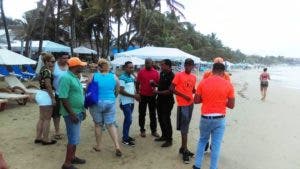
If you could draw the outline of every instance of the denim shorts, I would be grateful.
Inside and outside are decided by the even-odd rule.
[[[188,106],[178,106],[177,111],[177,130],[181,131],[182,134],[187,134],[189,130],[189,126],[190,122],[192,116],[193,108],[194,105],[192,104]]]
[[[80,130],[81,122],[83,119],[83,113],[80,113],[76,114],[76,115],[79,120],[79,122],[77,123],[73,123],[71,120],[70,116],[68,115],[69,116],[64,116],[65,123],[67,132],[68,140],[68,144],[74,145],[78,145],[80,141]]]
[[[116,108],[115,101],[101,101],[97,103],[99,104],[90,107],[90,112],[94,122],[99,125],[102,126],[107,125],[114,124],[116,120]]]

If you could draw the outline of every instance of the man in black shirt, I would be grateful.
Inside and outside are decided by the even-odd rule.
[[[161,127],[162,135],[160,138],[155,139],[155,141],[164,141],[166,142],[160,146],[162,147],[168,147],[172,145],[172,132],[171,117],[170,119],[172,109],[174,104],[174,100],[172,92],[169,91],[170,86],[174,77],[174,74],[171,69],[171,60],[167,59],[164,59],[161,64],[161,68],[160,79],[158,85],[158,90],[154,92],[157,94],[157,110],[160,127]]]

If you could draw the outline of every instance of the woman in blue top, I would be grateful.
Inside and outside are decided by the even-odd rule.
[[[116,156],[122,156],[122,152],[121,152],[118,138],[118,134],[117,129],[115,124],[116,122],[116,105],[115,103],[117,94],[119,87],[119,82],[118,78],[114,74],[109,72],[109,65],[108,61],[104,59],[100,59],[98,62],[99,71],[93,74],[93,76],[89,79],[94,79],[94,81],[98,83],[98,104],[90,107],[90,112],[92,117],[95,124],[95,128],[96,146],[92,147],[96,151],[100,151],[102,130],[101,130],[104,126],[108,128],[109,133],[114,143],[116,151]]]

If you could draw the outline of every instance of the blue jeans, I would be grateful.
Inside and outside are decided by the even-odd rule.
[[[198,146],[195,159],[195,165],[196,167],[201,168],[204,152],[205,147],[211,135],[211,154],[210,169],[217,169],[218,163],[221,147],[221,145],[225,129],[225,118],[215,119],[207,119],[201,118],[200,123],[200,137],[198,142]]]
[[[123,139],[124,141],[128,141],[129,137],[129,133],[130,127],[132,123],[132,113],[134,108],[134,104],[124,104],[126,105],[121,105],[122,111],[123,109],[124,116],[123,131]]]
[[[71,119],[69,115],[65,116],[64,117],[65,124],[67,132],[68,140],[68,144],[73,145],[78,145],[80,141],[80,130],[81,122],[83,119],[83,113],[80,113],[76,114],[76,115],[79,120],[79,122],[77,123],[73,123],[71,120]]]

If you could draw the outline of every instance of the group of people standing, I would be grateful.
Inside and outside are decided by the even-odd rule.
[[[190,163],[190,157],[194,155],[188,148],[188,138],[189,126],[194,108],[194,104],[202,103],[200,129],[200,135],[194,169],[200,168],[203,154],[208,145],[208,141],[211,136],[211,150],[212,152],[211,169],[216,169],[220,152],[220,148],[225,128],[225,123],[226,107],[234,108],[234,91],[229,77],[225,72],[225,66],[220,60],[213,65],[212,71],[203,78],[196,90],[196,76],[191,72],[194,68],[194,61],[191,59],[186,59],[184,63],[184,70],[175,74],[171,71],[172,64],[170,59],[164,59],[161,63],[161,73],[153,68],[153,63],[151,59],[145,59],[145,67],[138,72],[137,76],[134,75],[134,64],[131,62],[124,63],[124,73],[118,77],[114,74],[110,72],[110,66],[108,61],[101,58],[98,62],[98,70],[90,75],[87,85],[93,82],[97,84],[98,103],[89,107],[89,110],[94,122],[94,128],[96,144],[93,148],[96,152],[101,151],[102,147],[101,143],[102,131],[107,128],[112,139],[115,149],[115,155],[119,157],[122,156],[116,124],[116,99],[119,93],[120,107],[124,114],[124,119],[122,135],[122,143],[129,146],[135,146],[135,139],[130,136],[130,127],[133,121],[132,116],[135,101],[138,101],[138,105],[140,134],[142,138],[146,137],[145,121],[147,105],[149,110],[151,135],[155,137],[155,141],[164,142],[160,147],[167,147],[171,146],[173,141],[172,134],[171,114],[175,101],[173,95],[176,96],[177,106],[177,120],[176,129],[181,132],[181,146],[178,151],[182,156],[183,162]],[[66,156],[62,169],[77,169],[73,164],[84,164],[86,161],[75,156],[76,148],[80,141],[80,125],[86,116],[84,105],[84,91],[81,83],[79,79],[83,68],[87,64],[74,56],[68,60],[68,55],[63,55],[59,57],[57,63],[52,55],[45,54],[43,60],[45,65],[40,72],[40,83],[41,91],[37,93],[36,100],[40,107],[40,117],[37,126],[37,135],[34,142],[37,144],[49,145],[54,144],[58,141],[49,139],[49,129],[51,116],[56,112],[63,116],[66,126],[68,141]],[[157,131],[157,115],[161,130],[161,137]],[[56,126],[56,138],[60,140],[59,127]]]

